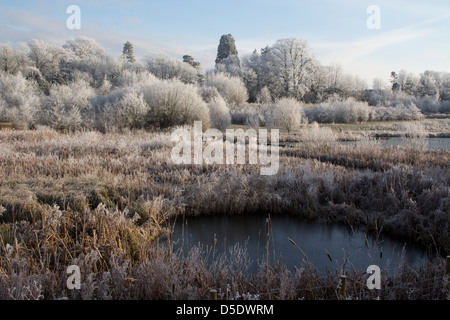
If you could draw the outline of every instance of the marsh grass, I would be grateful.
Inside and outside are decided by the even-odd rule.
[[[152,132],[137,131],[119,134],[84,132],[61,134],[51,130],[42,129],[35,131],[0,131],[0,299],[205,299],[211,288],[216,288],[223,299],[335,299],[339,276],[336,271],[320,276],[306,260],[302,268],[292,271],[276,261],[261,261],[256,274],[247,275],[248,257],[245,248],[235,247],[225,255],[216,255],[201,248],[192,247],[183,254],[158,244],[163,237],[170,238],[170,220],[179,215],[270,213],[296,214],[300,217],[350,225],[364,225],[370,232],[381,226],[385,232],[400,235],[444,254],[450,251],[449,221],[450,200],[449,151],[417,151],[413,161],[402,148],[391,152],[370,143],[359,148],[344,148],[328,142],[326,150],[310,148],[316,139],[294,148],[282,148],[280,155],[280,170],[276,176],[259,176],[259,165],[215,165],[175,166],[170,159],[170,131]],[[386,276],[381,295],[382,299],[443,299],[447,293],[443,289],[444,261],[438,256],[422,267],[399,266],[397,275]],[[354,299],[369,299],[376,298],[364,285],[366,277],[361,270],[347,271],[349,279],[348,297]],[[73,263],[81,267],[82,289],[73,291],[66,289],[67,267]],[[364,173],[353,168],[366,168]],[[207,259],[213,260],[212,266],[206,263]]]

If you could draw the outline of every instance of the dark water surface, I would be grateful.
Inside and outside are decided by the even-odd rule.
[[[176,223],[173,236],[176,250],[182,247],[182,243],[185,251],[194,246],[218,250],[217,253],[229,252],[229,248],[237,244],[246,248],[253,263],[249,271],[253,272],[257,271],[257,261],[264,261],[266,256],[266,244],[269,243],[269,256],[270,262],[280,259],[290,269],[302,267],[302,260],[311,262],[320,273],[342,269],[351,270],[355,268],[365,271],[369,265],[374,264],[392,274],[400,262],[417,266],[427,261],[428,257],[426,251],[413,244],[407,243],[397,238],[381,235],[378,240],[374,235],[367,234],[364,229],[352,229],[343,225],[306,221],[290,215],[278,215],[270,217],[269,239],[267,242],[267,216],[257,215],[236,215],[232,216],[218,215],[187,218],[184,224],[180,220]],[[184,241],[181,240],[184,233]]]

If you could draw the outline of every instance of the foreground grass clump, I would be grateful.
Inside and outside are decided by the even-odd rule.
[[[182,166],[173,164],[170,159],[170,132],[141,132],[102,135],[94,132],[62,134],[52,131],[0,131],[0,299],[204,299],[211,288],[219,289],[221,298],[306,299],[336,299],[339,274],[318,275],[306,262],[304,268],[292,272],[281,265],[261,265],[257,274],[246,274],[248,261],[245,248],[236,247],[226,255],[218,256],[212,266],[205,263],[210,252],[194,247],[187,255],[171,250],[169,220],[179,215],[270,213],[295,214],[307,219],[318,219],[331,223],[366,226],[369,231],[397,234],[444,255],[450,252],[450,173],[448,169],[450,154],[448,150],[428,151],[418,148],[398,148],[393,152],[370,142],[357,147],[340,146],[335,140],[338,134],[316,127],[308,134],[305,130],[295,147],[282,148],[280,154],[280,170],[276,176],[260,176],[259,166],[247,165],[224,166],[214,165]],[[445,268],[443,259],[437,258],[419,269],[401,265],[394,276],[386,275],[381,299],[444,299],[448,293],[443,285]],[[373,293],[357,283],[365,283],[362,269],[349,272],[349,299],[374,299]],[[67,267],[73,264],[81,266],[82,290],[74,291],[66,289]],[[158,244],[163,235],[168,240],[163,244]]]
[[[49,212],[45,220],[28,223],[3,224],[1,229],[2,235],[0,281],[0,299],[206,299],[211,288],[218,289],[220,299],[338,299],[339,271],[329,272],[325,275],[316,273],[314,266],[305,261],[302,268],[289,270],[280,263],[266,264],[261,261],[256,274],[248,274],[250,262],[245,248],[235,244],[226,254],[215,255],[211,250],[193,246],[187,253],[173,250],[169,240],[158,245],[154,243],[151,226],[137,226],[136,217],[130,217],[125,211],[110,211],[101,205],[95,210],[82,214],[60,210],[55,207]],[[417,270],[401,264],[394,275],[383,274],[382,290],[369,291],[365,285],[367,276],[360,270],[346,270],[348,285],[345,299],[448,299],[449,291],[446,281],[444,260],[436,258]],[[69,290],[66,285],[68,276],[66,270],[69,265],[80,266],[82,287],[78,290]]]

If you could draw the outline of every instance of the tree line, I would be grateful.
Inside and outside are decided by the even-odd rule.
[[[402,114],[401,119],[417,118],[417,113],[450,113],[450,73],[444,72],[426,71],[418,76],[403,70],[390,73],[390,83],[375,78],[372,90],[368,90],[368,85],[359,77],[347,74],[339,64],[324,66],[314,57],[307,42],[296,38],[280,39],[274,44],[240,57],[233,36],[228,33],[220,38],[214,68],[204,71],[200,63],[189,55],[184,55],[182,60],[162,54],[149,54],[140,59],[136,59],[132,42],[125,42],[121,57],[111,57],[95,40],[85,37],[68,40],[63,46],[54,46],[39,40],[32,40],[18,49],[6,44],[0,44],[0,122],[12,122],[16,128],[31,128],[42,125],[61,130],[93,129],[104,131],[141,128],[149,129],[188,124],[195,120],[202,120],[206,126],[225,128],[230,122],[259,125],[275,124],[295,113],[297,122],[306,119],[310,121],[361,121],[390,119],[393,114]],[[342,116],[345,112],[352,113],[352,117]],[[313,108],[304,108],[308,104],[315,104]],[[379,109],[369,109],[375,105]]]

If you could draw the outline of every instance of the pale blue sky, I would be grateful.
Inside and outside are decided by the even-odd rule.
[[[125,1],[119,0],[79,1],[69,0],[11,1],[0,2],[0,42],[15,44],[28,41],[34,38],[44,40],[53,44],[62,44],[69,39],[82,35],[94,38],[112,55],[117,56],[121,53],[123,43],[128,40],[134,43],[136,56],[141,57],[150,52],[163,52],[181,59],[184,54],[189,54],[201,62],[205,70],[213,66],[220,36],[231,32],[236,40],[238,51],[242,55],[274,43],[277,39],[295,37],[308,41],[316,57],[324,64],[335,62],[341,63],[346,72],[359,75],[371,85],[371,79],[378,77],[388,80],[390,71],[405,69],[417,74],[426,70],[450,71],[450,3],[446,0],[418,1],[396,0],[319,0],[313,1],[291,0],[211,0],[181,1],[175,0]],[[74,4],[81,8],[81,30],[70,30],[66,29],[67,7]],[[381,10],[381,30],[369,30],[365,24],[370,15],[365,11],[369,5],[378,5]]]

